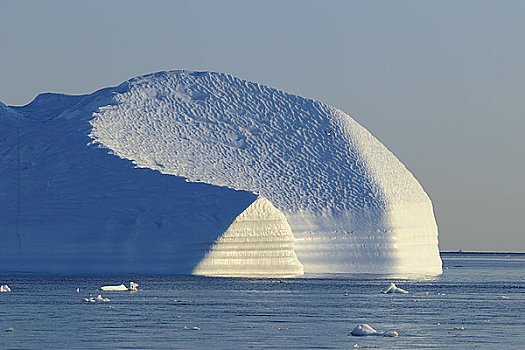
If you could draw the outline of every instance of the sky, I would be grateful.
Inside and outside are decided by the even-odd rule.
[[[44,1],[0,0],[0,101],[8,105],[25,105],[41,92],[86,94],[108,86],[114,86],[135,76],[162,70],[184,69],[224,72],[327,103],[343,110],[365,127],[397,156],[417,178],[432,199],[438,225],[440,250],[525,251],[525,231],[522,221],[525,211],[525,26],[525,1],[446,0],[442,1],[411,0],[323,1],[294,0],[264,1],[110,1]]]

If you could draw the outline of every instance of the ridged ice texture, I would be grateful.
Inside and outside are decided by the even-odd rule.
[[[294,237],[284,214],[278,210],[265,198],[260,197],[238,216],[222,236],[214,243],[209,252],[192,273],[199,275],[222,277],[293,277],[303,274],[303,266],[298,260],[294,250]]]
[[[441,264],[437,247],[437,229],[430,200],[418,182],[399,160],[368,132],[344,112],[319,102],[283,92],[266,86],[241,80],[226,74],[199,72],[174,71],[157,73],[130,80],[122,92],[115,94],[113,103],[100,108],[93,116],[91,136],[95,142],[108,148],[116,155],[133,161],[137,166],[183,177],[194,182],[203,182],[235,189],[252,191],[267,198],[286,215],[296,239],[295,251],[306,272],[320,273],[333,272],[418,273],[441,274]]]
[[[280,207],[289,211],[308,210],[317,211],[321,208],[344,211],[350,209],[384,208],[388,203],[429,201],[419,184],[400,162],[365,129],[343,112],[319,102],[293,95],[262,85],[237,79],[229,75],[217,73],[192,73],[176,71],[159,73],[133,79],[129,83],[129,90],[116,96],[116,104],[101,108],[92,121],[92,137],[121,157],[132,160],[139,166],[185,177],[192,181],[201,181],[234,188],[259,192]]]

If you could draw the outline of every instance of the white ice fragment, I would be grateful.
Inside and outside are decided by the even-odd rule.
[[[102,285],[101,290],[106,291],[137,291],[138,289],[138,284],[134,282],[130,282],[130,284],[129,288],[124,285],[125,284],[117,285],[113,285],[103,286]]]
[[[361,324],[357,326],[351,331],[351,335],[356,336],[366,336],[377,335],[378,332],[370,326],[367,324]]]
[[[97,301],[95,302],[110,302],[110,299],[102,297],[101,295],[98,295],[95,300]]]
[[[376,336],[393,337],[397,337],[398,333],[395,331],[385,332],[381,332],[377,331],[367,324],[365,323],[357,326],[351,331],[351,335],[354,336]]]
[[[85,298],[81,299],[85,302],[91,303],[102,302],[110,302],[110,299],[102,297],[103,296],[99,295],[95,298],[93,297]]]
[[[388,332],[384,332],[379,335],[381,335],[385,337],[398,337],[399,335],[397,331],[392,331]]]
[[[7,285],[1,285],[0,288],[0,292],[11,292],[11,290],[9,286]]]
[[[123,284],[116,286],[115,285],[103,286],[102,285],[101,290],[106,291],[126,291],[129,289]]]
[[[393,293],[397,293],[408,294],[409,292],[401,288],[397,287],[394,283],[390,283],[389,287],[382,293],[388,294]]]

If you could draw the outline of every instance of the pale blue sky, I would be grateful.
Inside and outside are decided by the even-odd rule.
[[[89,93],[106,86],[116,85],[134,76],[161,70],[183,69],[220,71],[329,103],[349,113],[387,146],[417,177],[432,198],[439,227],[441,249],[525,251],[525,230],[521,221],[525,213],[525,102],[525,1],[369,1],[19,1],[0,0],[0,101],[10,105],[26,104],[40,92]]]

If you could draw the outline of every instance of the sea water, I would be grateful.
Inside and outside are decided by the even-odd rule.
[[[407,279],[397,277],[361,275],[327,275],[288,279],[214,278],[196,276],[50,276],[19,274],[0,274],[0,284],[8,284],[12,291],[0,294],[0,349],[108,349],[338,349],[361,348],[390,349],[525,349],[525,254],[491,254],[443,253],[444,274],[440,277]],[[399,337],[357,337],[349,335],[353,328],[364,322],[381,332],[398,331]],[[139,292],[102,292],[100,286],[130,282],[139,283]],[[383,294],[391,282],[406,290],[409,294]],[[111,301],[104,303],[86,303],[81,299],[100,294]]]

